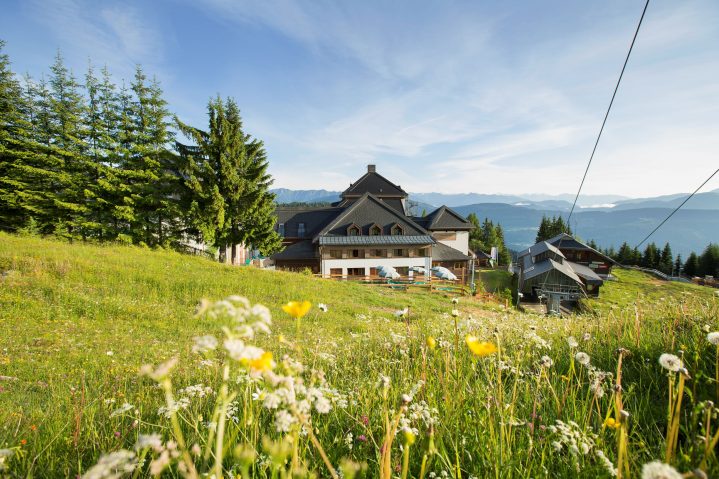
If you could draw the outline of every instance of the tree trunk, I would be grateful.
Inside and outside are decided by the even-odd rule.
[[[235,265],[236,264],[237,256],[237,244],[233,243],[231,248],[232,250],[232,259],[231,264]]]

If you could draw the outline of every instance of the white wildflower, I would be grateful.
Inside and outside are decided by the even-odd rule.
[[[150,473],[156,477],[160,475],[163,471],[170,463],[170,452],[167,450],[163,450],[161,454],[150,462]]]
[[[323,303],[319,303],[318,306],[319,309],[324,313],[325,313],[329,310],[328,309],[327,305]]]
[[[110,415],[111,418],[114,417],[122,415],[127,412],[135,408],[132,404],[125,402],[121,407],[113,411]]]
[[[553,365],[553,361],[549,356],[545,355],[540,359],[540,366],[547,368],[551,367]]]
[[[237,339],[228,339],[224,341],[224,346],[231,358],[237,360],[241,359],[245,349],[245,344],[243,340]]]
[[[107,351],[106,354],[108,356],[113,356],[114,354],[114,352],[112,351]]]
[[[451,314],[453,317],[457,317],[461,315],[460,314],[459,310],[455,309],[454,308],[451,312]]]
[[[261,323],[268,326],[272,323],[270,310],[265,306],[260,304],[256,304],[250,309],[250,313],[258,319],[259,319]]]
[[[707,336],[707,340],[712,344],[716,346],[719,346],[719,332],[710,332]]]
[[[570,348],[574,348],[578,347],[578,341],[572,336],[570,336],[567,338],[567,342]]]
[[[575,360],[582,365],[586,367],[590,364],[590,357],[587,353],[583,352],[577,352],[575,356]]]
[[[140,451],[147,448],[151,448],[158,452],[163,448],[162,440],[160,435],[155,433],[150,434],[140,434],[136,443],[134,447],[136,451]]]
[[[324,414],[328,413],[331,409],[331,405],[328,399],[323,396],[318,398],[317,399],[314,404],[315,408],[319,413]]]
[[[277,432],[284,433],[288,432],[293,424],[298,420],[288,412],[284,410],[278,410],[275,415],[275,425]]]
[[[584,333],[582,340],[586,342],[590,340],[591,338],[591,334],[587,332],[588,333]]]
[[[657,461],[653,461],[642,466],[642,479],[681,479],[684,477],[679,472],[670,465]]]
[[[454,304],[458,304],[459,302],[459,298],[455,297],[451,299],[453,305]]]
[[[97,464],[88,469],[82,477],[84,479],[118,479],[130,473],[134,472],[137,466],[137,459],[135,453],[127,450],[123,449],[104,455],[100,458]]]
[[[670,371],[674,372],[678,372],[682,367],[682,362],[680,358],[672,354],[665,353],[660,356],[659,361],[660,365],[664,368]]]
[[[174,368],[178,362],[177,358],[173,358],[163,363],[156,368],[148,364],[144,365],[140,368],[140,374],[149,376],[152,379],[156,381],[160,381],[166,378]]]
[[[607,472],[612,476],[617,476],[617,471],[613,464],[607,457],[602,450],[596,450],[595,453],[599,460],[602,464]]]
[[[205,335],[203,336],[194,337],[194,344],[192,348],[193,353],[202,354],[216,349],[218,345],[218,341],[216,337],[211,335]]]
[[[273,393],[267,393],[264,397],[263,406],[268,409],[277,409],[280,404],[281,404],[282,400],[277,394]]]
[[[0,472],[2,472],[6,470],[7,469],[7,465],[5,463],[6,460],[12,456],[13,456],[14,452],[10,449],[0,449]]]

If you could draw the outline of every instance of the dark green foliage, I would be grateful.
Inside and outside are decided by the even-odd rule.
[[[550,218],[543,215],[535,240],[537,243],[554,237],[562,233],[572,235],[572,230],[564,221],[561,215],[557,217]]]
[[[274,195],[268,191],[272,179],[267,173],[267,159],[263,143],[244,133],[239,108],[231,98],[224,102],[218,97],[208,102],[209,130],[204,131],[176,120],[179,130],[198,145],[195,147],[180,147],[185,162],[184,169],[187,178],[185,183],[190,193],[188,199],[192,226],[200,240],[223,248],[231,245],[233,263],[236,255],[236,246],[240,244],[251,245],[266,255],[281,248],[281,239],[274,229]]]
[[[666,274],[671,274],[673,266],[673,257],[670,245],[666,243],[660,255],[658,269],[662,272]]]
[[[692,252],[687,259],[684,265],[683,270],[683,274],[687,276],[692,277],[699,275],[699,261],[698,257],[696,253]]]
[[[170,128],[171,116],[158,81],[147,77],[139,65],[129,88],[123,83],[117,88],[106,67],[98,75],[91,63],[81,86],[58,53],[47,80],[42,76],[37,82],[28,76],[22,84],[10,70],[10,60],[2,51],[4,43],[0,41],[0,229],[8,231],[29,231],[75,239],[109,241],[181,248],[191,234],[211,242],[252,244],[264,251],[274,251],[280,244],[274,231],[274,197],[267,191],[272,179],[267,172],[267,158],[262,142],[242,134],[238,107],[228,101],[228,121],[236,130],[235,163],[225,162],[222,169],[186,161],[173,151],[174,136]],[[210,173],[220,180],[207,186],[201,181]]]
[[[698,259],[698,276],[712,276],[716,278],[719,277],[719,244],[710,243],[705,249]]]
[[[495,226],[487,217],[481,225],[478,218],[475,213],[470,213],[466,219],[475,227],[470,233],[469,245],[471,250],[476,251],[481,251],[489,254],[492,247],[497,247],[499,264],[505,265],[511,263],[511,254],[509,250],[506,246],[502,227],[499,223]]]

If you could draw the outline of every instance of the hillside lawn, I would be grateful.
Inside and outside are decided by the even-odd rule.
[[[677,283],[663,283],[635,270],[615,270],[617,281],[605,283],[599,299],[586,302],[587,313],[569,318],[548,318],[507,310],[500,304],[464,297],[454,306],[446,294],[399,291],[313,278],[299,274],[225,266],[202,258],[127,246],[82,244],[0,234],[0,377],[0,447],[15,450],[10,469],[19,476],[68,477],[84,473],[103,453],[134,445],[139,431],[168,431],[154,413],[164,400],[147,378],[138,377],[139,367],[179,356],[179,365],[172,378],[177,387],[218,381],[218,372],[201,368],[191,351],[194,336],[221,333],[222,321],[193,316],[199,299],[219,300],[235,293],[270,307],[273,317],[273,336],[259,339],[259,345],[274,351],[277,358],[290,349],[276,340],[278,334],[302,346],[302,361],[324,369],[336,389],[356,391],[367,414],[374,414],[377,374],[389,374],[399,394],[420,378],[419,354],[428,335],[454,343],[455,326],[448,313],[455,307],[463,319],[460,330],[505,343],[508,350],[524,351],[522,331],[536,331],[551,342],[558,390],[562,383],[559,370],[569,368],[567,335],[592,334],[592,343],[582,344],[596,365],[610,371],[616,368],[615,350],[621,346],[633,351],[625,365],[625,406],[633,416],[631,471],[637,472],[642,463],[662,456],[665,414],[666,378],[655,361],[661,353],[683,349],[692,376],[691,391],[694,398],[714,398],[714,355],[704,338],[706,329],[719,330],[717,294],[709,288]],[[466,392],[438,404],[446,429],[437,429],[439,457],[434,463],[438,471],[461,463],[464,473],[504,476],[545,475],[572,476],[573,466],[552,459],[548,441],[533,459],[521,456],[530,438],[516,436],[501,450],[483,446],[485,440],[469,419],[484,407],[479,393]],[[323,439],[333,462],[348,456],[370,463],[368,477],[373,477],[377,451],[339,447],[347,429],[323,426]],[[280,309],[281,305],[292,300],[308,300],[314,305],[298,332],[294,322]],[[143,419],[137,425],[109,414],[125,400],[135,405]],[[454,369],[458,388],[475,388],[475,381],[459,380],[458,366],[471,375],[475,368],[469,356]],[[684,470],[697,466],[696,451],[688,449],[677,465]],[[409,352],[398,353],[390,340],[391,333],[406,336]],[[534,392],[528,387],[523,413],[515,413],[528,421]],[[409,305],[409,325],[392,314]],[[461,447],[451,436],[461,428],[468,442]],[[584,472],[601,476],[601,466],[591,463]],[[547,406],[545,424],[561,414]],[[715,457],[707,465],[712,472],[719,473]],[[438,360],[437,368],[450,367],[449,359]],[[529,357],[529,352],[516,355],[517,364]],[[329,312],[321,313],[316,304],[327,303]],[[615,441],[602,439],[608,450]],[[442,395],[428,392],[427,401]],[[319,471],[321,462],[307,464]],[[430,373],[427,388],[435,387]],[[602,435],[601,422],[593,428]],[[322,354],[333,356],[324,362]],[[615,452],[605,451],[614,460]]]

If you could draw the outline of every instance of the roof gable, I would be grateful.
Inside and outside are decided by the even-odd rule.
[[[470,230],[474,228],[474,226],[457,212],[446,206],[441,206],[427,216],[427,230]]]
[[[342,208],[330,207],[322,207],[318,208],[277,208],[275,212],[278,224],[284,224],[284,237],[300,237],[299,232],[299,227],[300,223],[304,223],[304,237],[311,238],[323,227],[340,214],[343,210]]]
[[[406,198],[408,195],[400,186],[393,183],[388,180],[381,175],[373,171],[370,171],[366,173],[341,194],[342,198],[351,197],[358,197],[368,193],[380,197],[386,197],[388,196],[402,198]]]
[[[347,236],[347,226],[353,223],[361,227],[363,235],[368,235],[370,227],[375,224],[379,225],[383,230],[383,235],[389,235],[392,226],[398,224],[402,227],[404,235],[410,236],[425,235],[429,234],[425,229],[373,195],[367,193],[350,205],[316,234],[314,240],[317,241],[320,236]]]
[[[568,234],[564,233],[560,233],[554,237],[546,240],[546,242],[558,248],[563,248],[577,250],[590,251],[602,257],[606,261],[616,265],[616,261],[593,248],[585,244]]]

